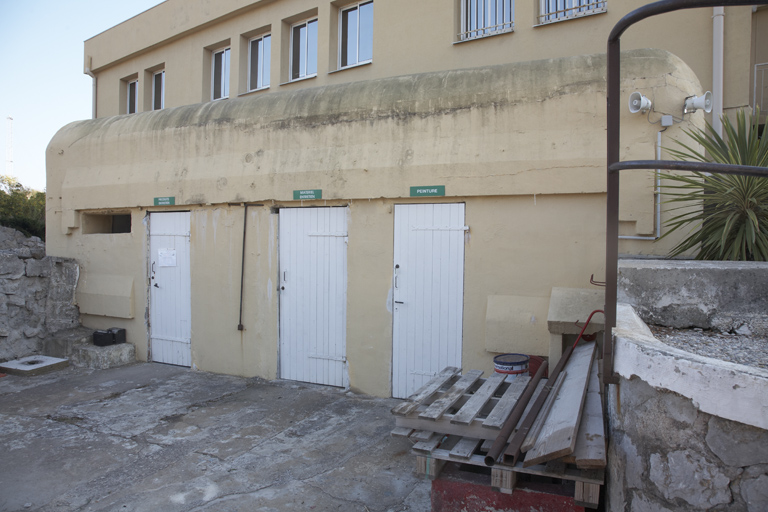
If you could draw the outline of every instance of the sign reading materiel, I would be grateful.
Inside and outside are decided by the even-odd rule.
[[[154,205],[157,206],[175,205],[175,197],[171,196],[172,197],[155,197],[154,200]]]
[[[410,187],[410,197],[436,196],[445,196],[445,188],[444,184],[439,186],[424,186]]]
[[[322,199],[322,189],[315,189],[313,190],[293,190],[293,199],[296,200],[321,199]]]

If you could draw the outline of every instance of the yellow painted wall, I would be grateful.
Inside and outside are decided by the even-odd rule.
[[[552,287],[588,287],[590,273],[602,280],[604,269],[605,203],[604,57],[578,57],[401,77],[273,94],[75,123],[62,128],[48,146],[48,253],[78,259],[84,281],[94,274],[124,276],[134,283],[134,318],[105,317],[83,310],[83,324],[93,327],[125,327],[141,359],[147,358],[147,235],[144,221],[147,211],[191,210],[192,320],[192,364],[201,370],[268,378],[278,376],[277,207],[349,205],[347,348],[351,388],[378,396],[389,396],[392,353],[391,303],[394,204],[418,202],[465,202],[469,232],[466,238],[463,366],[491,371],[493,353],[502,350],[549,354],[545,307]],[[666,52],[643,50],[624,54],[624,99],[635,88],[652,97],[660,109],[672,108],[701,87],[696,76],[680,59]],[[485,331],[488,296],[531,297],[530,307],[523,298],[519,317],[528,319],[523,339],[511,327],[509,345],[487,347]],[[651,159],[658,126],[622,108],[622,157]],[[629,205],[622,215],[631,233],[653,207],[652,189],[642,175],[623,181],[622,201]],[[82,234],[83,214],[131,211],[131,234]],[[238,330],[244,203],[253,203],[247,211],[243,331]],[[446,185],[445,198],[410,198],[410,186]],[[639,253],[666,254],[674,239],[658,243],[622,244],[622,253],[636,245]],[[293,201],[294,189],[322,189],[323,201]],[[678,138],[683,128],[702,124],[702,113],[666,130],[665,137]],[[174,196],[175,206],[155,207],[154,197]]]

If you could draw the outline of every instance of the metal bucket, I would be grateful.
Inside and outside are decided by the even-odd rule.
[[[508,381],[515,378],[519,375],[528,373],[529,361],[529,356],[522,354],[510,353],[508,354],[502,354],[494,357],[493,361],[494,361],[495,372],[507,375],[506,380]]]

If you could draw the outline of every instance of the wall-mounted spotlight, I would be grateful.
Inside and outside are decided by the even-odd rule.
[[[629,107],[630,113],[637,113],[639,112],[644,113],[648,112],[651,108],[652,104],[651,100],[646,97],[639,92],[633,92],[629,98]]]
[[[684,114],[695,112],[697,110],[701,109],[708,113],[712,112],[712,93],[708,91],[700,96],[694,96],[686,98],[684,102]]]

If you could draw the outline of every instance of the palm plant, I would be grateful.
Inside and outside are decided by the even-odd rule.
[[[666,203],[674,205],[667,210],[676,214],[664,224],[671,228],[663,237],[687,227],[693,231],[672,249],[669,256],[676,256],[697,248],[696,259],[709,260],[768,261],[768,178],[761,177],[726,175],[707,175],[698,171],[685,174],[668,174],[663,177],[672,182],[664,193],[672,197]],[[724,137],[720,136],[708,122],[705,130],[684,131],[703,148],[704,153],[676,140],[681,149],[667,149],[673,157],[680,160],[722,163],[768,167],[768,134],[763,127],[763,137],[759,136],[759,108],[748,115],[743,109],[737,113],[735,126],[726,115],[722,117]]]

